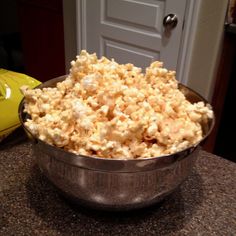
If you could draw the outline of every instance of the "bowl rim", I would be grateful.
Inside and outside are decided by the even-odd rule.
[[[18,110],[18,114],[20,122],[25,131],[29,137],[35,144],[46,145],[50,150],[54,149],[57,153],[58,151],[71,156],[66,158],[60,158],[58,157],[61,161],[74,163],[76,165],[78,164],[77,161],[70,161],[71,159],[70,157],[74,157],[72,159],[83,159],[87,160],[87,159],[96,161],[100,162],[102,161],[106,162],[127,163],[129,162],[138,165],[138,164],[142,165],[141,162],[152,162],[158,160],[162,163],[165,158],[165,163],[168,164],[172,163],[178,160],[182,159],[187,156],[195,150],[199,145],[201,143],[207,138],[212,131],[214,127],[215,123],[215,115],[213,109],[213,117],[210,121],[210,125],[205,135],[198,142],[191,146],[179,151],[172,154],[163,155],[155,157],[142,158],[130,159],[126,159],[110,158],[91,156],[77,154],[64,150],[64,149],[47,143],[34,136],[28,128],[24,124],[26,113],[23,111],[24,107],[25,97],[23,97],[19,105]],[[52,87],[58,82],[60,82],[67,78],[70,75],[63,75],[58,77],[51,79],[41,84],[34,88]],[[183,90],[190,92],[198,99],[206,104],[211,104],[198,93],[192,89],[178,82],[179,87],[184,94]]]

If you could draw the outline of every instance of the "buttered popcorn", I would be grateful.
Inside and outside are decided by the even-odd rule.
[[[213,113],[209,105],[200,102],[193,104],[186,100],[185,96],[178,88],[178,83],[175,77],[175,72],[163,68],[163,64],[157,61],[152,63],[146,70],[146,74],[141,73],[141,69],[131,64],[122,65],[103,57],[99,60],[95,54],[90,54],[83,50],[76,60],[71,62],[71,67],[69,75],[64,81],[57,83],[56,88],[30,89],[22,89],[25,96],[25,111],[32,117],[25,122],[26,127],[41,140],[77,154],[107,158],[126,159],[155,157],[176,152],[198,143],[203,138],[202,124],[206,122],[213,117]]]

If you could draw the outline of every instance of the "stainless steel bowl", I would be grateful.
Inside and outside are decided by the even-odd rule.
[[[24,126],[24,122],[27,116],[23,111],[24,107],[24,98],[19,107],[19,115],[21,123],[29,137],[33,142],[33,153],[36,158],[37,163],[44,175],[66,196],[77,203],[99,209],[108,210],[126,210],[144,207],[160,201],[178,187],[189,174],[199,153],[200,148],[199,144],[209,135],[214,125],[214,119],[210,120],[203,128],[204,132],[204,136],[200,143],[174,154],[152,158],[133,160],[120,160],[97,158],[74,154],[46,143],[33,136],[29,130]],[[180,88],[184,93],[190,102],[205,101],[201,96],[192,90],[180,84]],[[66,76],[61,76],[43,83],[38,87],[54,87],[57,82],[64,80]]]

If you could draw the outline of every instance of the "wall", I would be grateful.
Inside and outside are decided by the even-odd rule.
[[[62,0],[22,0],[18,1],[19,11],[19,20],[25,67],[25,73],[43,82],[58,76],[65,75],[64,35],[63,22],[63,13]]]
[[[2,68],[19,72],[24,72],[24,65],[22,49],[21,42],[19,22],[17,4],[16,0],[10,0],[6,1],[0,1],[0,68]]]
[[[215,76],[217,69],[220,52],[223,33],[224,28],[224,24],[228,0],[202,0],[199,6],[199,8],[196,25],[196,29],[193,33],[193,45],[191,53],[191,57],[189,63],[190,66],[188,76],[187,85],[199,92],[202,95],[210,100],[212,96],[212,93],[214,88]]]
[[[17,5],[16,0],[1,0],[0,3],[0,10],[1,8],[0,17],[0,33],[10,33],[17,32],[19,31],[18,18]]]

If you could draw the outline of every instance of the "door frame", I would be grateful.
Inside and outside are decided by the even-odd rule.
[[[194,32],[196,31],[198,16],[200,8],[201,0],[195,1],[197,0],[188,0],[187,2],[184,19],[183,28],[182,38],[179,53],[177,65],[177,79],[182,83],[186,85],[188,84],[188,77],[190,70],[190,64],[193,50],[194,46],[193,41],[194,43]]]

